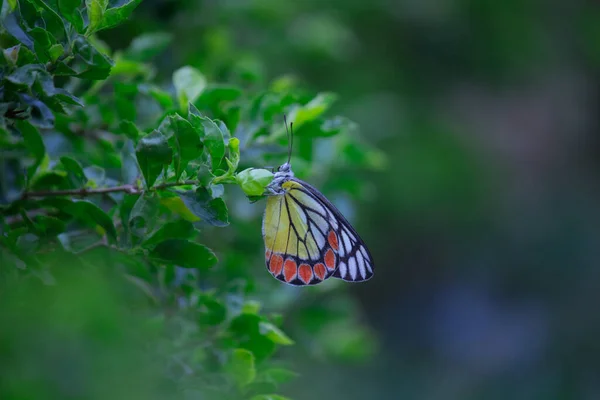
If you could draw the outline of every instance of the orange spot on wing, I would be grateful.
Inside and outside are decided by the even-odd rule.
[[[323,280],[325,279],[326,269],[325,270],[325,265],[321,263],[317,263],[319,264],[315,264],[313,268],[315,274],[318,279]]]
[[[331,230],[328,235],[328,241],[333,250],[337,251],[339,247],[338,242],[337,236],[333,230]]]
[[[284,264],[283,269],[283,271],[286,282],[290,282],[291,281],[296,277],[297,273],[297,266],[296,262],[290,259],[287,259]]]
[[[335,255],[332,249],[328,249],[326,253],[324,258],[325,262],[325,266],[326,265],[328,269],[334,269],[335,267]]]
[[[305,283],[308,284],[312,279],[313,274],[312,269],[308,264],[301,264],[299,267],[298,271],[298,275],[301,280]]]
[[[271,273],[275,276],[277,276],[281,273],[283,266],[283,257],[280,255],[274,254],[270,259],[269,269]]]
[[[265,253],[265,257],[267,260],[270,259],[272,252],[269,250],[268,249]]]

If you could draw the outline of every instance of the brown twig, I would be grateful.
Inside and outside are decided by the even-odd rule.
[[[23,192],[22,199],[38,197],[52,197],[63,196],[84,197],[104,194],[121,192],[131,194],[142,194],[146,189],[130,184],[104,188],[86,188],[62,190],[55,190],[28,192]],[[161,190],[172,187],[188,185],[194,185],[198,183],[197,181],[189,180],[188,181],[178,182],[174,182],[159,184],[147,190],[150,191],[154,191]]]

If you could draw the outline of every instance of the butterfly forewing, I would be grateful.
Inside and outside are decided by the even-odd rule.
[[[321,194],[313,187],[302,181],[294,178],[282,184],[285,194],[268,197],[263,223],[263,234],[266,250],[265,256],[267,268],[274,277],[286,283],[298,286],[318,284],[332,276],[348,281],[357,282],[367,280],[373,275],[373,264],[368,250],[356,232],[336,208]]]

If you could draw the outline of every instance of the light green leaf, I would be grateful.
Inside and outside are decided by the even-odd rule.
[[[208,118],[204,118],[203,122],[204,130],[204,142],[211,157],[211,165],[213,171],[217,169],[225,155],[225,151],[224,134],[216,123]]]
[[[150,33],[146,33],[134,38],[126,52],[126,58],[137,61],[149,61],[167,48],[171,42],[173,37],[169,32],[152,32]]]
[[[181,239],[168,239],[158,244],[150,253],[150,257],[163,262],[179,266],[185,268],[210,268],[218,261],[214,253],[206,247],[200,244]]]
[[[259,169],[249,168],[242,171],[236,175],[236,182],[248,196],[261,196],[264,194],[266,186],[271,182],[274,176],[272,172],[264,169]]]
[[[118,25],[127,19],[131,14],[136,7],[140,4],[142,0],[129,0],[117,7],[113,7],[109,8],[105,11],[103,20],[97,30],[101,30],[111,28]]]
[[[86,7],[89,21],[86,33],[87,37],[97,31],[101,24],[104,18],[104,14],[108,5],[108,0],[85,0]]]
[[[275,394],[261,394],[259,395],[254,396],[249,400],[291,400],[290,398],[283,396]]]
[[[226,366],[226,370],[231,376],[235,382],[239,387],[243,387],[253,382],[256,376],[255,359],[253,354],[249,351],[245,349],[234,349]]]
[[[50,61],[54,62],[55,61],[64,53],[64,47],[59,43],[52,45],[48,50],[49,55],[50,57]]]
[[[279,384],[286,383],[291,381],[295,378],[299,376],[298,374],[292,371],[282,368],[272,368],[265,370],[262,374],[266,380]]]
[[[282,345],[291,345],[295,342],[290,338],[282,331],[274,325],[270,323],[262,320],[259,324],[260,333],[275,343]]]
[[[193,103],[200,95],[206,86],[206,79],[202,73],[196,69],[190,66],[184,66],[173,73],[173,83],[175,87],[178,101],[181,110],[186,110],[188,106],[188,103]]]

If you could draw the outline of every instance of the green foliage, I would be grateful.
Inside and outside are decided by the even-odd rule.
[[[334,171],[337,156],[360,146],[351,123],[342,117],[326,117],[336,97],[328,93],[312,94],[293,85],[250,86],[216,82],[193,65],[178,68],[167,81],[156,77],[154,59],[171,43],[170,35],[158,32],[139,35],[126,50],[114,52],[95,35],[126,20],[140,1],[74,0],[24,0],[3,3],[0,39],[4,49],[0,67],[0,210],[0,292],[3,304],[20,300],[0,315],[6,319],[25,311],[14,330],[29,330],[24,316],[30,316],[42,331],[50,330],[50,345],[60,345],[62,339],[80,342],[90,359],[100,360],[98,365],[69,354],[64,361],[75,368],[89,366],[93,372],[114,356],[116,365],[120,347],[128,348],[121,372],[151,357],[153,365],[139,369],[133,379],[153,382],[152,375],[169,382],[170,397],[230,399],[286,399],[273,393],[296,375],[277,364],[278,348],[296,344],[282,326],[281,313],[292,308],[291,302],[275,301],[286,289],[265,273],[259,225],[255,224],[245,237],[242,220],[228,208],[261,196],[274,175],[260,166],[287,159],[287,141],[281,116],[286,112],[295,124],[299,144],[292,157],[300,175],[307,174],[313,162],[322,171]],[[42,381],[53,354],[28,368],[27,337],[6,333],[2,342],[19,345],[14,349],[1,348],[19,361],[6,398],[36,397],[47,391],[52,398],[67,398],[66,389]],[[126,385],[115,385],[113,394],[90,374],[81,379],[78,397],[146,397],[148,390],[137,391]],[[347,137],[331,144],[330,157],[314,158],[312,141],[341,133]],[[355,346],[364,338],[354,325],[356,333],[339,345]],[[103,332],[110,336],[100,347],[88,342]],[[135,338],[137,330],[151,354],[144,354]],[[29,378],[40,381],[38,393],[25,384]],[[109,383],[119,378],[116,374],[102,375]],[[67,324],[62,335],[52,324]],[[121,326],[127,331],[119,341],[118,333]],[[58,298],[55,308],[44,308]],[[262,304],[274,304],[261,312]],[[218,228],[228,227],[225,236]]]

